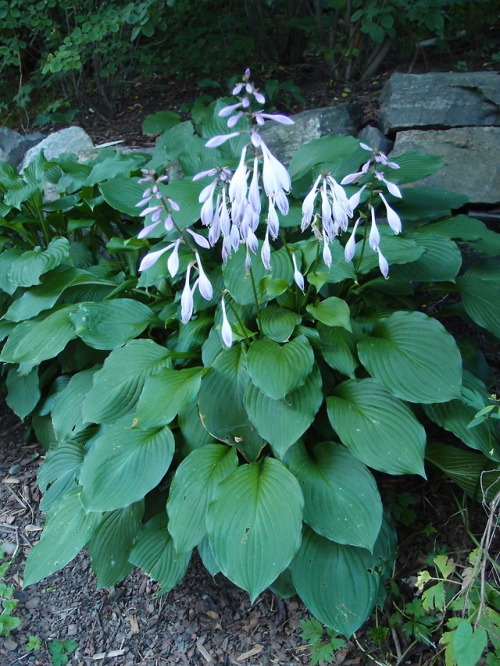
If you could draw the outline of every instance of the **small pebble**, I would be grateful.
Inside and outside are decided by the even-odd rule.
[[[27,601],[26,602],[26,608],[31,609],[35,609],[39,607],[40,605],[40,597],[33,597]]]
[[[22,469],[20,464],[15,464],[11,466],[8,471],[9,475],[14,475],[16,474]]]
[[[6,649],[10,651],[15,651],[18,647],[18,645],[12,638],[8,637],[4,640],[3,645]]]

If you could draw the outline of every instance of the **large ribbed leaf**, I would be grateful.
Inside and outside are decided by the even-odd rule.
[[[306,526],[304,530],[301,547],[290,566],[293,583],[299,595],[309,609],[319,620],[339,633],[349,636],[365,622],[371,613],[376,602],[383,579],[379,572],[391,555],[387,550],[385,543],[374,550],[373,554],[363,548],[339,544],[320,536]]]
[[[115,349],[131,339],[137,336],[153,321],[154,317],[152,310],[141,302],[131,299],[117,299],[109,301],[81,303],[70,317],[78,336],[88,345],[97,349]]]
[[[277,342],[283,343],[288,341],[297,325],[301,323],[301,317],[292,310],[270,305],[260,312],[259,322],[263,335]]]
[[[279,456],[283,456],[288,448],[299,439],[311,424],[323,400],[321,376],[316,365],[306,379],[304,385],[291,393],[281,400],[276,400],[265,395],[253,384],[249,383],[244,398],[244,403],[249,417],[261,436],[271,444]]]
[[[147,378],[162,368],[170,364],[170,351],[150,340],[131,340],[125,346],[111,352],[105,361],[102,369],[97,372],[94,377],[94,382],[83,404],[83,417],[87,422],[106,423],[111,423],[121,416],[131,411],[137,402]]]
[[[348,304],[342,299],[335,297],[330,297],[321,301],[314,305],[309,305],[305,308],[316,320],[330,327],[339,326],[351,331],[350,316],[350,312]]]
[[[481,262],[473,266],[462,276],[457,279],[457,284],[462,297],[463,304],[467,313],[475,323],[493,333],[496,337],[500,338],[500,259],[496,258]]]
[[[355,378],[355,371],[359,364],[356,354],[356,339],[352,333],[344,328],[338,326],[334,327],[330,327],[319,323],[317,327],[320,337],[321,343],[321,352],[324,359],[331,368],[353,379]]]
[[[139,534],[129,557],[129,561],[142,569],[152,578],[160,583],[161,589],[157,596],[167,593],[171,589],[182,579],[187,569],[191,552],[177,554],[174,548],[173,541],[167,529],[166,514],[162,513],[156,516],[147,522]]]
[[[209,444],[193,451],[185,458],[178,468],[172,481],[167,508],[169,519],[168,529],[174,541],[176,552],[186,552],[199,544],[206,533],[206,523],[207,507],[213,496],[215,488],[237,467],[237,455],[234,447],[216,444]]]
[[[478,501],[491,503],[500,490],[500,470],[497,462],[493,462],[482,455],[471,451],[464,450],[445,444],[434,442],[429,444],[426,450],[426,459],[440,469],[470,496]]]
[[[312,369],[314,361],[314,353],[306,337],[301,335],[282,345],[266,338],[254,341],[251,345],[247,354],[248,374],[255,385],[267,396],[276,400],[281,400],[288,394],[302,386]]]
[[[259,285],[262,279],[268,272],[260,260],[256,260],[252,262],[252,268],[250,274],[245,267],[246,253],[246,246],[240,246],[237,252],[233,252],[223,267],[224,282],[232,297],[239,305],[250,305],[255,303],[255,296],[254,287],[257,292],[257,298],[263,299],[263,294],[259,292]]]
[[[246,362],[246,355],[243,345],[235,345],[230,349],[221,352],[214,361],[211,371],[202,380],[198,404],[200,417],[205,428],[214,438],[235,446],[242,452],[248,460],[255,460],[264,444],[260,435],[252,425],[245,409],[243,399],[246,389],[250,382]]]
[[[138,217],[140,212],[136,205],[143,197],[144,185],[138,183],[138,178],[126,178],[120,176],[106,182],[102,182],[98,186],[106,202],[115,209],[132,217]]]
[[[83,418],[82,413],[83,401],[91,389],[95,372],[95,368],[79,372],[72,376],[66,387],[56,394],[51,412],[52,422],[54,431],[59,441],[61,442],[72,437],[83,429],[88,422]]]
[[[342,160],[345,172],[337,176],[343,176],[350,172],[355,172],[360,164],[366,161],[368,153],[360,147],[359,141],[350,136],[325,136],[307,143],[299,148],[294,154],[290,163],[289,172],[292,180],[296,180],[302,177],[313,167],[318,164],[325,163],[337,163]]]
[[[41,395],[39,383],[38,367],[33,368],[28,374],[21,374],[18,366],[11,367],[7,375],[6,384],[8,391],[6,398],[7,404],[14,413],[22,420],[33,411],[39,400]]]
[[[197,398],[201,383],[202,376],[208,371],[200,366],[181,370],[177,370],[170,368],[162,368],[155,374],[147,378],[136,409],[135,425],[143,429],[166,425],[172,421],[180,411],[188,406]]]
[[[424,408],[428,417],[443,428],[451,432],[461,439],[470,448],[479,450],[494,460],[500,460],[500,443],[499,438],[495,431],[494,425],[490,422],[486,421],[473,427],[468,427],[478,411],[489,403],[489,395],[483,383],[477,378],[465,370],[463,376],[463,382],[465,394],[472,393],[479,401],[477,408],[466,402],[464,398],[443,403],[427,405]]]
[[[396,396],[410,402],[429,403],[445,402],[459,397],[462,377],[462,362],[459,350],[454,339],[439,322],[419,312],[398,311],[380,320],[368,335],[364,336],[358,343],[358,350],[360,361],[374,378],[383,386]]]
[[[207,519],[207,527],[209,539],[215,559],[221,570],[228,578],[248,592],[253,602],[259,593],[271,584],[288,565],[300,546],[303,503],[303,497],[297,480],[280,461],[265,457],[261,462],[242,465],[228,476],[216,489],[213,500],[209,507]]]
[[[457,244],[448,238],[430,233],[408,232],[405,237],[413,240],[420,246],[424,248],[424,252],[420,258],[415,261],[391,267],[391,277],[410,281],[425,282],[450,281],[454,282],[462,263],[462,257]]]
[[[492,257],[500,254],[500,234],[489,229],[483,222],[468,215],[463,214],[444,219],[424,227],[429,233],[441,235],[448,238],[465,241],[479,252]]]
[[[61,352],[69,341],[77,337],[75,330],[70,320],[71,315],[77,308],[76,304],[56,310],[47,316],[42,315],[38,318],[20,323],[10,335],[2,351],[0,361],[9,362],[37,364],[44,360],[51,359]]]
[[[123,422],[129,419],[125,418],[111,426],[95,440],[91,449],[85,457],[80,474],[80,482],[84,489],[82,499],[89,511],[110,511],[127,506],[142,499],[147,493],[158,485],[169,468],[174,450],[174,438],[168,427],[145,431],[128,427]]]
[[[297,478],[301,486],[304,497],[304,521],[317,533],[338,543],[363,547],[371,551],[379,533],[382,520],[382,505],[376,482],[369,470],[344,447],[334,442],[324,442],[315,446],[308,453],[302,445],[298,444],[291,450],[286,462]]]
[[[61,264],[69,261],[70,244],[66,238],[60,237],[54,237],[45,250],[39,247],[33,250],[26,251],[14,261],[10,264],[9,275],[10,281],[17,286],[28,287],[40,283],[40,276]]]
[[[346,381],[336,387],[334,396],[327,398],[327,408],[330,421],[342,442],[347,446],[353,455],[368,466],[390,474],[419,474],[425,477],[423,461],[426,439],[425,431],[408,406],[392,395],[372,379]]]
[[[75,485],[84,457],[84,446],[78,442],[72,441],[68,441],[49,451],[45,460],[40,469],[38,476],[38,483],[41,490],[44,494],[40,506],[41,510],[45,512],[49,511],[54,503],[64,495]]]
[[[108,587],[124,579],[133,568],[128,559],[135,538],[141,526],[141,521],[144,510],[144,502],[140,501],[118,510],[104,513],[101,522],[92,536],[87,546],[91,559],[93,571],[96,575],[98,588]]]
[[[81,488],[77,487],[64,495],[54,507],[50,515],[39,543],[30,550],[26,564],[24,579],[25,586],[31,585],[61,569],[73,559],[87,543],[101,519],[101,514],[92,512],[87,513],[81,502]]]

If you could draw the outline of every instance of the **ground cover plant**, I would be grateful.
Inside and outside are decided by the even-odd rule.
[[[31,585],[65,566],[86,546],[100,587],[116,584],[137,565],[158,581],[164,594],[182,578],[195,547],[211,574],[220,571],[255,598],[268,586],[283,597],[297,592],[314,615],[335,632],[350,636],[383,600],[395,553],[396,533],[372,473],[426,475],[426,462],[444,471],[470,495],[491,501],[498,490],[499,442],[491,370],[477,345],[470,339],[456,339],[442,323],[456,316],[494,338],[500,337],[500,237],[479,221],[454,212],[467,202],[463,195],[410,184],[441,167],[438,158],[412,153],[393,160],[350,137],[327,137],[300,147],[286,170],[262,140],[258,128],[266,122],[292,123],[286,116],[264,112],[265,97],[252,84],[248,70],[229,98],[195,107],[192,122],[167,113],[160,120],[168,125],[152,156],[104,151],[86,165],[69,155],[50,163],[41,155],[20,176],[10,165],[0,164],[2,247],[0,262],[2,362],[9,407],[29,423],[48,453],[39,475],[47,521],[41,540],[29,553],[24,584]],[[485,256],[463,272],[459,241]],[[456,444],[437,440],[444,431],[452,432]]]

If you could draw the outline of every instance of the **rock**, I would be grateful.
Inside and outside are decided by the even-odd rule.
[[[432,73],[419,75],[394,73],[386,83],[381,93],[379,126],[384,133],[391,133],[404,129],[428,127],[433,129],[467,126],[500,126],[500,76],[495,72],[473,72],[471,73]]]
[[[417,130],[398,132],[391,157],[395,157],[409,151],[414,151],[441,156],[446,166],[419,183],[462,193],[469,197],[471,202],[485,204],[499,203],[500,199],[500,153],[494,148],[500,146],[500,127],[464,127],[445,130]]]
[[[20,166],[20,172],[37,157],[43,149],[45,157],[49,160],[55,158],[64,153],[79,153],[90,150],[94,147],[93,141],[82,128],[75,126],[61,130],[50,135],[45,139],[29,150],[25,155]]]
[[[27,150],[34,146],[44,139],[46,135],[39,133],[34,133],[24,136],[6,127],[0,128],[0,161],[7,162],[17,167]]]
[[[265,124],[259,132],[266,144],[281,162],[288,164],[295,151],[310,141],[324,136],[349,135],[355,136],[360,126],[361,108],[358,104],[351,103],[305,111],[291,117],[295,125],[283,125],[270,121]]]
[[[365,126],[358,134],[358,138],[372,148],[376,149],[386,154],[393,148],[394,143],[385,137],[380,130],[372,126]]]

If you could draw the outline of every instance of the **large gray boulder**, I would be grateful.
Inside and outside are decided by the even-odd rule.
[[[18,166],[27,150],[34,146],[44,139],[45,135],[38,133],[34,133],[27,135],[22,135],[17,132],[6,127],[0,127],[0,161],[7,162],[14,166]]]
[[[392,75],[383,88],[380,98],[380,110],[379,125],[384,134],[406,129],[414,129],[424,127],[437,129],[467,126],[500,126],[500,75],[496,72],[474,72],[472,73],[433,73],[417,75],[396,73]]]
[[[291,117],[295,125],[283,125],[270,121],[265,124],[259,131],[263,140],[280,161],[288,165],[291,158],[298,148],[311,141],[326,136],[349,135],[355,136],[360,126],[362,111],[360,105],[348,103],[335,106],[305,111]]]
[[[443,188],[447,190],[459,192],[468,196],[471,202],[485,204],[494,204],[500,202],[500,127],[463,127],[445,130],[415,130],[398,132],[391,157],[395,157],[409,151],[414,151],[441,156],[446,166],[436,173],[423,180],[421,184]]]
[[[89,136],[82,128],[74,126],[55,132],[29,150],[25,155],[20,166],[21,171],[37,157],[43,149],[46,159],[50,160],[59,156],[64,153],[70,153],[79,154],[85,151],[91,150],[94,146],[92,139]]]

